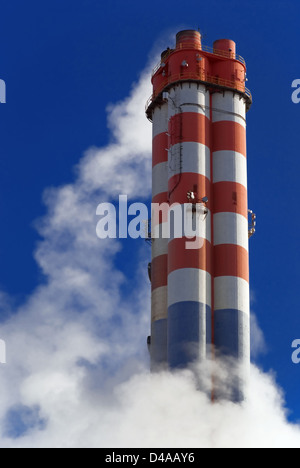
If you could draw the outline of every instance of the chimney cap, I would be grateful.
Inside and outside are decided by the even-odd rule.
[[[201,49],[201,35],[199,31],[195,30],[183,30],[179,32],[178,32],[176,36],[176,45],[179,46],[179,45],[184,43],[189,44],[193,44],[200,47]]]

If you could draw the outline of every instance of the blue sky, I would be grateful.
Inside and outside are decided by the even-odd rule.
[[[247,140],[248,145],[249,205],[257,214],[257,232],[250,245],[252,308],[264,333],[267,349],[256,361],[265,370],[273,369],[284,392],[292,421],[300,420],[299,389],[299,367],[291,362],[292,340],[300,339],[299,292],[299,150],[300,105],[291,103],[292,81],[300,77],[300,67],[298,47],[300,37],[299,26],[300,5],[298,1],[198,1],[146,2],[111,0],[105,4],[97,0],[29,1],[13,0],[0,4],[0,78],[7,82],[7,104],[0,106],[0,214],[2,222],[0,233],[0,289],[8,295],[11,310],[21,306],[46,279],[45,273],[32,255],[42,237],[35,228],[36,220],[48,214],[42,195],[46,188],[71,184],[78,173],[76,166],[86,150],[91,147],[102,147],[112,142],[112,136],[107,124],[107,106],[124,99],[138,80],[158,43],[168,47],[170,33],[187,28],[200,28],[205,44],[211,46],[214,40],[227,37],[237,41],[237,52],[246,59],[249,79],[248,86],[252,92],[254,103],[248,115]],[[129,263],[141,245],[131,241],[125,244],[117,260],[119,268],[131,279],[132,273]],[[3,318],[10,313],[3,307]],[[121,287],[128,292],[128,284]]]

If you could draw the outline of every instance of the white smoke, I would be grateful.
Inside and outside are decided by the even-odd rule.
[[[151,164],[151,126],[144,116],[144,103],[151,93],[148,67],[133,88],[128,98],[108,108],[108,119],[112,142],[107,147],[90,149],[79,163],[75,183],[46,191],[44,197],[48,214],[36,224],[42,239],[35,253],[35,257],[45,279],[19,309],[12,312],[12,302],[4,293],[0,293],[0,309],[11,316],[1,325],[0,336],[7,342],[7,365],[0,367],[0,447],[258,447],[300,447],[300,428],[287,422],[284,400],[272,377],[252,367],[251,386],[247,403],[238,406],[228,402],[212,404],[205,394],[198,391],[196,374],[188,370],[172,374],[164,373],[153,375],[149,374],[146,340],[150,327],[150,290],[146,269],[150,254],[143,242],[137,243],[138,259],[130,266],[133,273],[131,280],[117,267],[121,246],[118,240],[99,240],[96,236],[96,208],[99,203],[113,200],[120,194],[145,199],[150,196]],[[210,378],[208,370],[200,369],[201,375]]]

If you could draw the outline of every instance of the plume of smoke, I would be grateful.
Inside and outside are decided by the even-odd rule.
[[[199,379],[208,390],[211,379],[211,367],[202,365],[195,369],[172,373],[149,374],[145,339],[149,328],[149,313],[150,295],[146,273],[148,253],[141,244],[138,262],[132,266],[135,273],[130,281],[116,266],[116,260],[122,245],[116,240],[98,240],[95,233],[96,223],[95,211],[98,204],[123,193],[131,197],[147,198],[150,194],[151,128],[144,115],[144,103],[150,94],[148,67],[133,88],[129,97],[122,102],[109,107],[107,116],[112,140],[106,147],[89,149],[78,164],[76,181],[72,184],[45,191],[44,198],[48,214],[36,224],[43,239],[34,254],[45,280],[19,308],[11,313],[12,303],[4,293],[0,293],[0,307],[10,315],[1,328],[1,337],[7,342],[7,365],[0,368],[0,434],[2,447],[260,447],[300,447],[300,428],[287,422],[283,397],[273,378],[252,367],[248,400],[239,406],[224,400],[212,405],[207,391],[199,391]],[[221,376],[225,367],[214,364],[216,373]],[[125,295],[124,286],[132,292]]]

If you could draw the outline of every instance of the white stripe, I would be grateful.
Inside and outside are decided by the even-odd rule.
[[[247,161],[245,156],[240,153],[232,151],[218,151],[213,153],[213,183],[225,181],[238,183],[242,185],[247,189]]]
[[[153,239],[152,240],[152,259],[162,255],[168,254],[168,239],[159,238],[155,238]]]
[[[210,120],[210,113],[209,104],[210,100],[209,95],[210,97],[209,91],[206,90],[205,86],[190,82],[191,83],[181,83],[170,89],[168,104],[169,102],[169,118],[170,118],[179,112],[179,107],[181,107],[181,112],[191,112],[198,113],[204,115]]]
[[[185,268],[171,272],[168,277],[168,307],[176,303],[190,301],[199,302],[211,306],[211,275],[205,271],[199,269]]]
[[[166,103],[159,107],[155,106],[152,117],[153,124],[152,129],[153,138],[159,134],[164,133],[168,131],[168,104]]]
[[[152,239],[161,239],[162,237],[168,240],[169,227],[169,223],[167,222],[162,223],[160,224],[154,225],[153,221],[151,226],[152,232]],[[162,231],[162,235],[161,233]]]
[[[223,212],[221,213],[214,214],[214,245],[229,244],[239,245],[244,248],[248,251],[248,222],[246,218],[240,214],[228,212]]]
[[[250,303],[249,286],[248,282],[241,278],[235,277],[225,276],[227,277],[218,277],[214,279],[214,306],[215,310],[231,309],[238,310],[242,311],[249,315],[250,311]]]
[[[169,178],[177,174],[182,173],[195,173],[200,174],[206,177],[210,180],[210,148],[200,143],[194,142],[184,142],[172,146],[169,150]]]
[[[167,286],[162,286],[164,287],[157,288],[152,292],[151,311],[152,322],[158,320],[167,318],[168,311],[167,310],[167,294],[168,296]]]
[[[183,214],[180,218],[183,209],[183,205],[179,205],[181,206],[178,208],[174,206],[172,212],[174,212],[174,220],[175,226],[174,226],[173,221],[171,225],[175,228],[170,229],[169,222],[165,222],[155,225],[152,221],[152,239],[166,239],[171,242],[174,238],[178,238],[185,237],[185,234],[189,234],[188,229],[189,224],[183,224]],[[207,215],[199,214],[200,218],[198,223],[199,231],[199,237],[211,242],[211,213],[209,210]],[[173,213],[171,216],[173,217]]]
[[[192,217],[192,211],[188,208],[192,208],[187,203],[185,208],[184,205],[177,204],[173,204],[171,210],[174,215],[174,220],[175,226],[172,221],[171,225],[175,227],[174,229],[171,229],[170,241],[176,238],[185,237],[189,237],[188,234],[189,234],[188,229],[192,229],[192,222],[191,218],[187,219],[187,215],[188,216]],[[203,209],[200,209],[198,215],[198,237],[205,239],[211,243],[211,213],[209,209],[207,215],[203,214]],[[173,221],[173,214],[171,219]]]
[[[168,164],[167,162],[163,162],[154,166],[152,172],[152,195],[153,199],[156,195],[163,193],[168,192]]]
[[[189,225],[187,221],[183,222],[184,205],[179,205],[177,206],[174,204],[172,209],[170,215],[172,222],[171,224],[172,228],[169,225],[168,221],[158,224],[154,224],[154,216],[152,219],[152,239],[166,239],[170,241],[174,239],[174,238],[189,237]],[[202,212],[198,214],[199,218],[198,225],[198,231],[199,237],[205,239],[209,242],[211,242],[211,214],[210,209],[206,215],[202,214]]]
[[[246,108],[245,99],[238,94],[230,91],[227,91],[223,93],[217,93],[213,94],[212,101],[213,115],[212,120],[213,122],[226,121],[231,121],[236,122],[240,124],[244,127],[246,127],[246,121],[245,123],[246,113]]]

